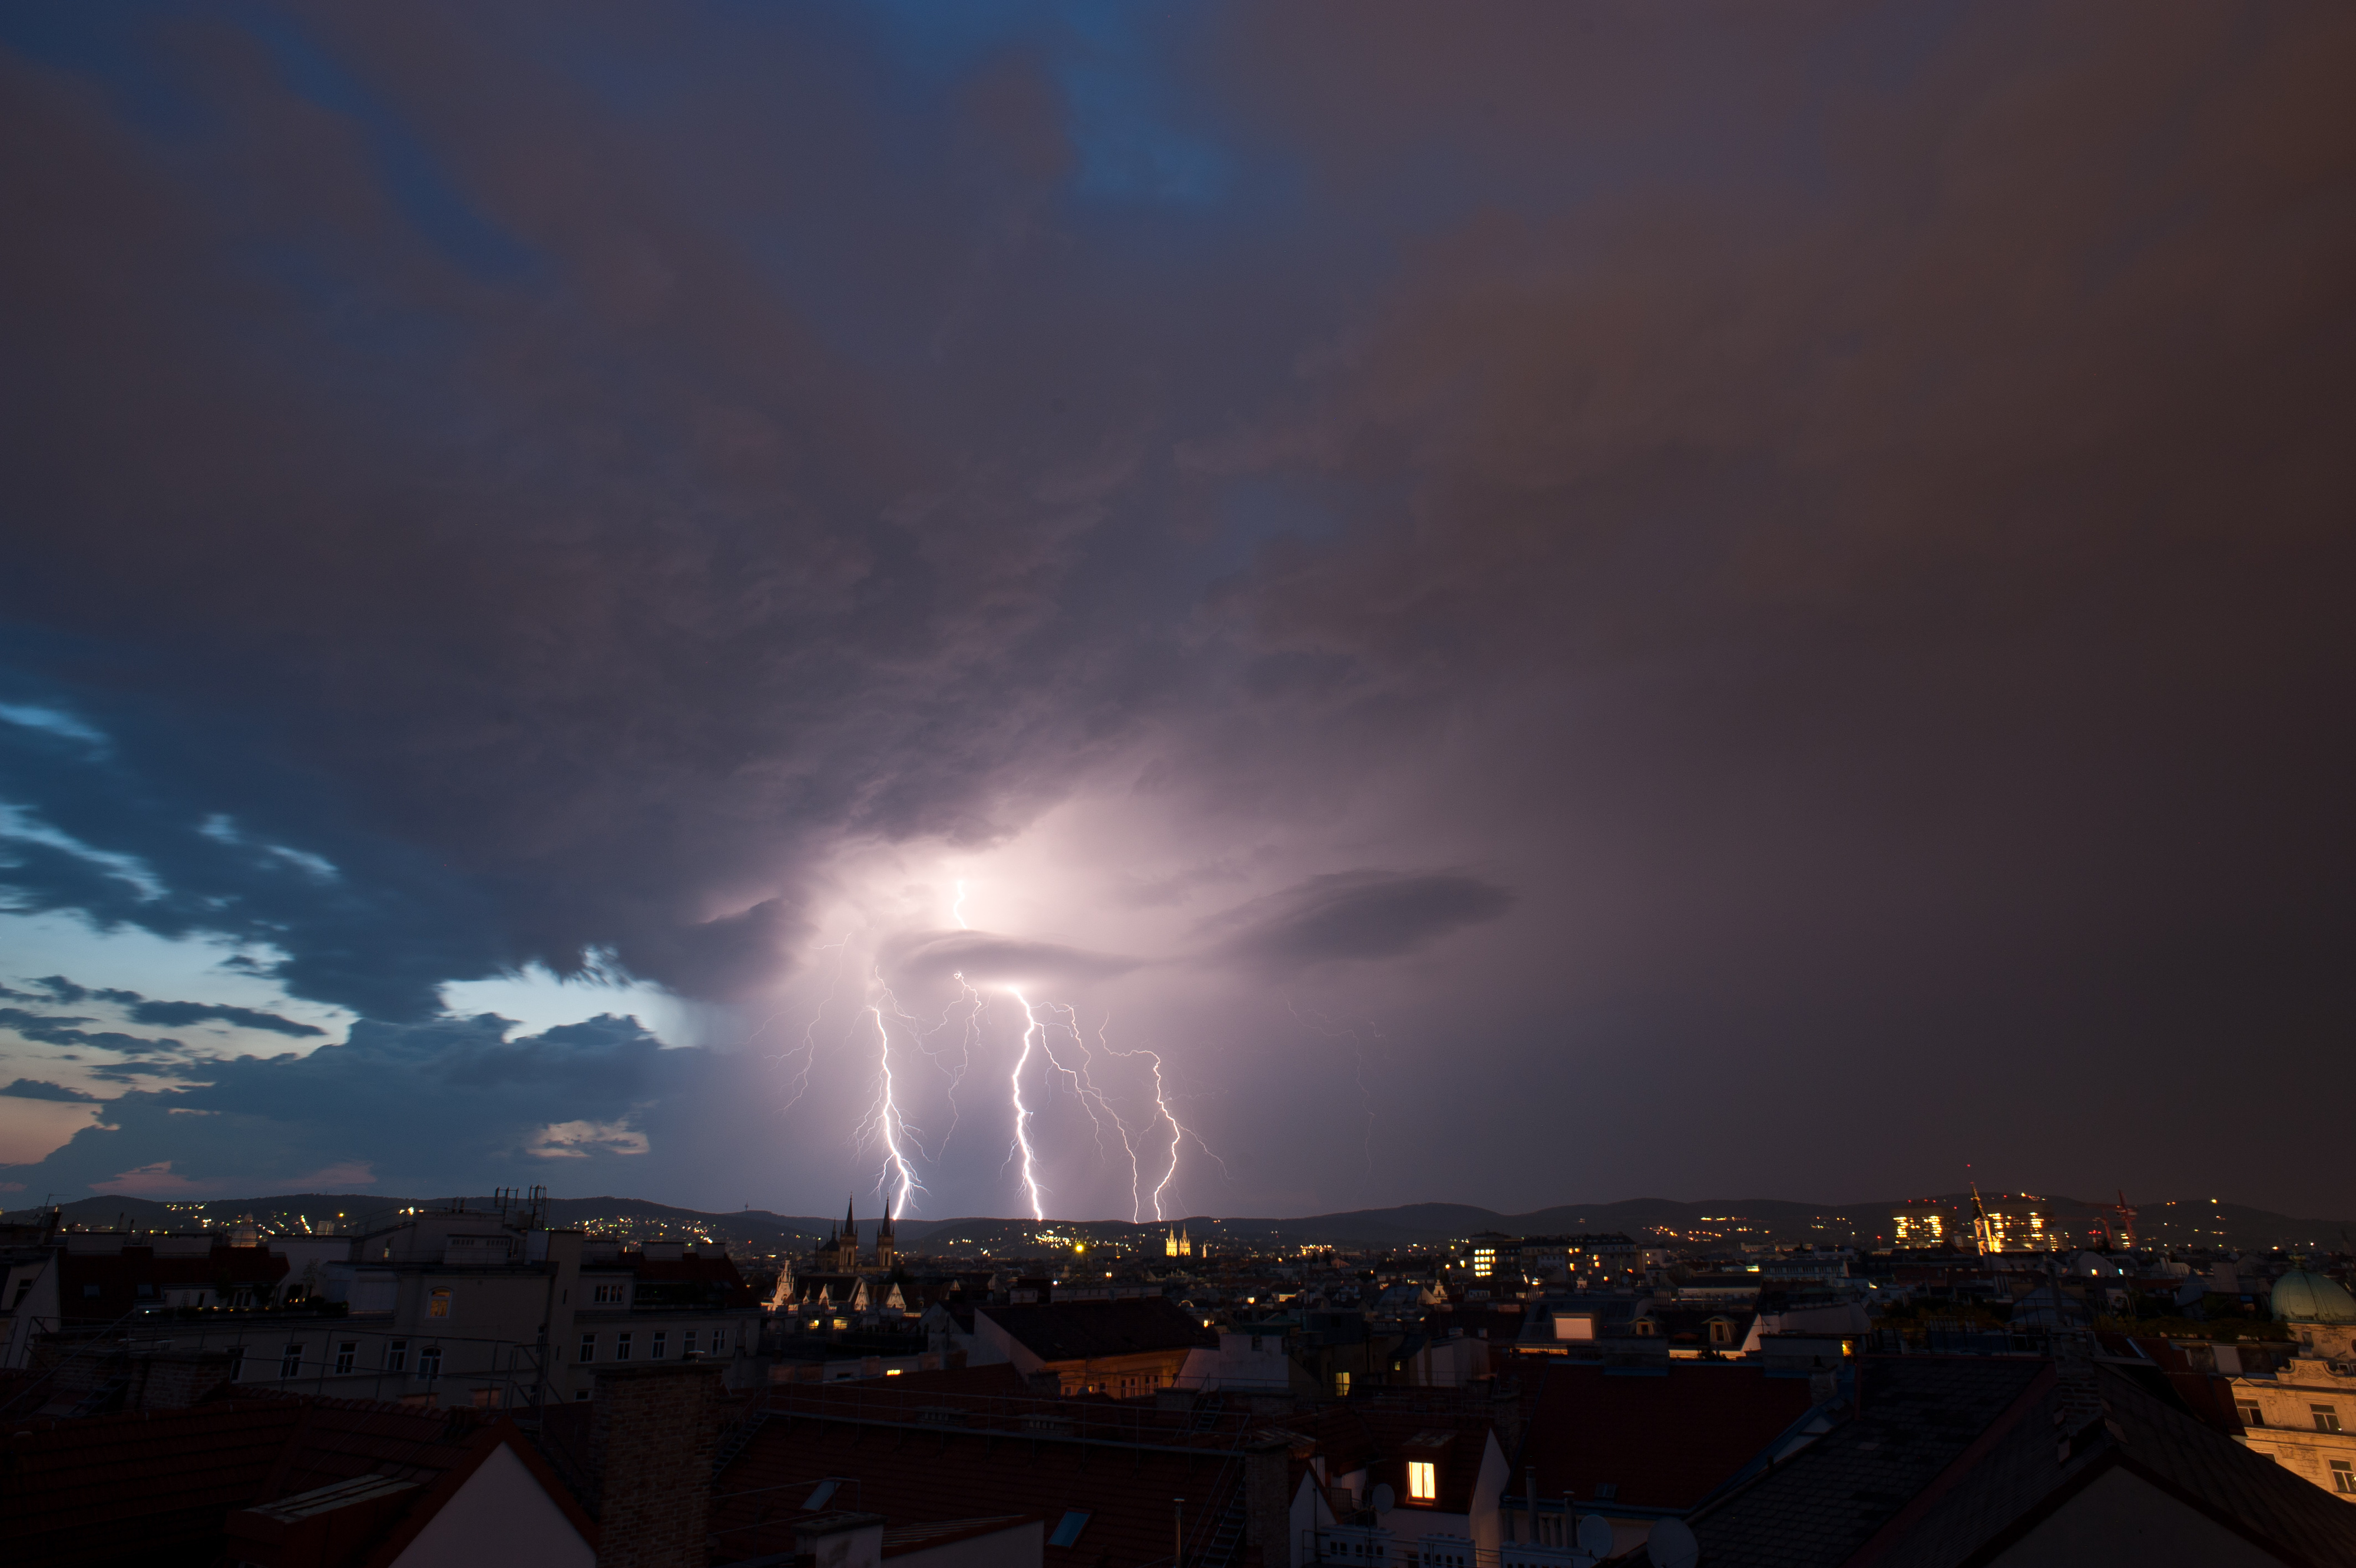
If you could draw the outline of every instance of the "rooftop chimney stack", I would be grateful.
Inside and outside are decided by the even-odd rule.
[[[601,1467],[598,1568],[705,1568],[712,1481],[724,1366],[717,1362],[680,1362],[599,1370],[596,1380],[594,1448]]]

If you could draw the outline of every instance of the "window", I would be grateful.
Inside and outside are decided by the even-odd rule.
[[[574,1397],[577,1402],[587,1402],[592,1398],[591,1391],[584,1389],[577,1390]]]
[[[2265,1423],[2262,1406],[2254,1402],[2244,1402],[2237,1403],[2237,1411],[2244,1426],[2252,1428],[2263,1427]]]
[[[97,1299],[101,1294],[101,1285],[94,1283],[89,1283],[82,1286],[82,1295],[84,1299]]]
[[[283,1353],[279,1376],[283,1379],[290,1379],[300,1375],[302,1360],[302,1345],[298,1342],[287,1344]]]
[[[2356,1466],[2350,1461],[2334,1459],[2329,1462],[2335,1490],[2340,1494],[2356,1496]]]
[[[1346,1371],[1338,1371],[1333,1374],[1334,1393],[1338,1397],[1345,1398],[1350,1394],[1351,1374]]]
[[[2334,1406],[2324,1403],[2310,1403],[2316,1431],[2326,1433],[2340,1433],[2342,1429],[2340,1420]]]
[[[813,1511],[823,1509],[835,1494],[840,1484],[837,1479],[830,1478],[820,1481],[801,1505],[805,1511]]]
[[[633,1337],[631,1333],[625,1332],[617,1335],[616,1347],[614,1359],[618,1361],[631,1359]]]
[[[1708,1337],[1712,1345],[1724,1345],[1731,1342],[1731,1325],[1725,1319],[1711,1319],[1708,1325],[1709,1332]]]
[[[428,1315],[432,1318],[446,1318],[450,1316],[451,1294],[447,1289],[437,1289],[431,1294]]]
[[[442,1351],[439,1346],[429,1346],[421,1349],[418,1359],[418,1374],[428,1380],[437,1379],[441,1373]]]
[[[620,1305],[625,1304],[625,1285],[618,1283],[600,1283],[593,1287],[593,1305]]]
[[[682,1335],[682,1357],[691,1357],[696,1354],[698,1331],[693,1328],[687,1328]]]
[[[1048,1539],[1047,1544],[1058,1547],[1071,1548],[1077,1542],[1091,1516],[1088,1511],[1069,1510],[1064,1513]]]
[[[233,1346],[228,1351],[229,1361],[228,1379],[231,1381],[237,1381],[241,1377],[244,1356],[244,1348],[241,1346]]]
[[[391,1372],[402,1372],[406,1368],[408,1347],[405,1339],[393,1339],[389,1345],[385,1359],[385,1370]]]
[[[337,1376],[349,1375],[354,1369],[357,1353],[357,1342],[346,1341],[338,1344],[336,1355],[334,1370]]]
[[[650,1359],[663,1359],[666,1355],[666,1332],[657,1331],[652,1334],[649,1350]]]
[[[1408,1489],[1410,1500],[1425,1502],[1436,1501],[1436,1463],[1425,1461],[1409,1461],[1408,1466]]]
[[[590,1363],[595,1359],[596,1337],[594,1333],[583,1336],[580,1342],[578,1360],[582,1363]]]

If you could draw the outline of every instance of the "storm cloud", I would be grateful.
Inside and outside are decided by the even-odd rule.
[[[1698,1189],[1838,1196],[1952,1187],[1965,1159],[2019,1187],[2202,1189],[2310,1213],[2356,1200],[2290,1153],[2333,1136],[2319,1097],[2218,1182],[2204,1083],[2219,1044],[2306,1062],[2347,1035],[2351,743],[2356,388],[2356,20],[2333,5],[1689,7],[1554,4],[1125,9],[821,5],[675,14],[576,7],[562,33],[503,7],[51,11],[0,22],[0,140],[42,153],[0,163],[0,455],[12,488],[0,606],[0,913],[114,940],[220,944],[224,970],[278,988],[229,1002],[141,974],[8,994],[26,1047],[194,1055],[37,1009],[105,1001],[134,1024],[260,1029],[304,1050],[123,1098],[51,1163],[79,1183],[166,1165],[157,1188],[333,1169],[580,1170],[732,1204],[744,1168],[819,1185],[865,1162],[870,1064],[827,1072],[871,966],[938,1010],[949,972],[1048,981],[1160,1051],[1235,1170],[1198,1207],[1603,1197],[1676,1126]],[[602,968],[677,997],[703,1032],[680,1052],[614,1020],[578,1036],[450,1012],[448,987]],[[941,1203],[1004,1211],[1003,1133],[968,1097]],[[1614,1107],[1573,1170],[1540,1134],[1574,1093]],[[1479,1149],[1427,1133],[1476,1116],[1504,1120]],[[1127,1189],[1075,1157],[1070,1202]],[[959,877],[997,904],[948,930]],[[316,1004],[361,1016],[345,1040],[302,1018]]]
[[[1362,871],[1323,875],[1216,918],[1211,929],[1227,930],[1220,948],[1230,958],[1282,970],[1326,962],[1394,958],[1412,951],[1451,932],[1503,918],[1515,902],[1513,894],[1476,876],[1446,873],[1410,875]]]

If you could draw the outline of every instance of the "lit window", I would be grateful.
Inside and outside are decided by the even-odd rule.
[[[1346,1371],[1338,1371],[1333,1374],[1334,1393],[1338,1397],[1345,1398],[1350,1394],[1351,1374]]]
[[[594,1362],[595,1357],[596,1337],[594,1333],[581,1337],[578,1360],[583,1363]]]
[[[2334,1406],[2322,1403],[2311,1403],[2310,1408],[2316,1430],[2326,1433],[2338,1433],[2342,1430],[2340,1420]]]
[[[631,1359],[633,1336],[629,1333],[622,1333],[617,1336],[616,1347],[614,1359],[618,1361]]]
[[[666,1355],[666,1334],[660,1330],[652,1334],[649,1350],[650,1359],[663,1359]]]
[[[1074,1546],[1079,1539],[1091,1516],[1087,1511],[1072,1510],[1065,1512],[1046,1542],[1050,1545],[1067,1548]]]
[[[1409,1497],[1412,1500],[1428,1502],[1436,1500],[1436,1464],[1424,1461],[1410,1461],[1408,1466]]]
[[[428,1316],[434,1318],[447,1318],[450,1315],[450,1292],[445,1289],[432,1292]]]

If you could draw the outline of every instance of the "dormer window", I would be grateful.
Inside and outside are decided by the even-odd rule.
[[[1428,1503],[1437,1501],[1436,1464],[1429,1461],[1409,1461],[1408,1465],[1408,1494],[1410,1500]]]

